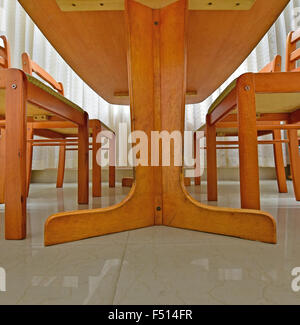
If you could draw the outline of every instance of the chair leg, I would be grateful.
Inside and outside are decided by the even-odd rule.
[[[8,69],[6,79],[5,99],[6,119],[6,160],[5,175],[6,179],[5,186],[5,238],[11,240],[17,240],[26,238],[26,203],[27,199],[26,192],[26,107],[26,84],[23,73],[18,70]]]
[[[273,146],[274,154],[274,158],[276,170],[277,180],[279,193],[286,193],[288,192],[287,187],[286,177],[284,163],[282,147],[282,143],[277,143],[276,141]],[[279,130],[273,130],[273,139],[276,140],[281,140],[281,131]]]
[[[60,145],[59,150],[59,159],[57,175],[57,179],[56,188],[61,188],[63,187],[65,168],[66,151],[66,147],[65,143],[64,143]]]
[[[300,201],[300,162],[299,147],[297,134],[297,130],[289,130],[288,132],[289,146],[289,153],[290,157],[291,171],[294,189],[295,197],[297,201]]]
[[[200,175],[200,149],[199,144],[200,146],[199,139],[197,139],[197,134],[198,133],[194,132],[194,155],[195,163],[196,173]],[[199,176],[197,175],[194,179],[195,185],[201,185],[201,176]]]
[[[207,115],[206,124],[206,136],[207,158],[207,197],[208,201],[216,201],[218,200],[217,177],[217,163],[216,140],[216,130],[215,125],[210,125],[210,121]]]
[[[6,142],[5,135],[5,129],[3,128],[1,129],[0,148],[0,166],[1,170],[0,175],[0,204],[3,204],[4,202],[5,190],[5,140]]]
[[[259,177],[258,154],[258,143],[257,136],[256,117],[255,94],[255,87],[253,77],[251,74],[246,74],[238,79],[237,86],[238,122],[239,148],[240,189],[241,199],[241,207],[247,209],[253,209],[260,210],[260,198]]]
[[[114,134],[112,139],[109,139],[109,187],[115,187],[115,169],[116,159],[115,155],[116,147],[116,138]]]
[[[30,185],[32,171],[32,167],[33,149],[33,143],[30,141],[28,140],[33,140],[34,135],[33,134],[33,128],[32,123],[27,123],[27,145],[26,164],[26,193],[28,198],[29,193]]]
[[[114,188],[115,186],[115,166],[109,166],[109,186],[110,188]]]
[[[101,197],[101,167],[102,166],[97,163],[97,153],[98,151],[101,147],[101,143],[97,143],[97,136],[100,131],[101,133],[101,124],[99,121],[99,125],[97,125],[93,127],[92,136],[92,183],[92,193],[93,197]]]
[[[78,130],[78,204],[88,204],[89,200],[89,138],[88,119],[88,115],[85,111],[85,118],[84,125],[79,125]]]

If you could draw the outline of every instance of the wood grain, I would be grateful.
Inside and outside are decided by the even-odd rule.
[[[6,100],[5,104],[6,112],[6,151],[5,158],[7,162],[5,165],[5,238],[12,240],[24,239],[26,236],[26,202],[27,198],[26,185],[26,88],[25,75],[21,71],[14,69],[2,70],[6,76]]]
[[[103,11],[65,12],[61,11],[55,0],[18,0],[49,41],[78,75],[102,97],[109,102],[115,104],[129,104],[129,98],[114,96],[115,93],[129,92],[126,47],[125,11]],[[287,4],[288,0],[257,0],[250,11],[230,11],[192,10],[188,11],[187,46],[187,89],[195,91],[197,95],[187,96],[187,103],[198,103],[205,99],[227,79],[246,58],[272,25]]]
[[[66,11],[96,11],[119,10],[125,10],[124,0],[81,0],[56,0],[61,10]],[[249,10],[254,4],[255,0],[225,0],[215,0],[210,2],[206,0],[189,0],[189,9],[194,10]],[[137,2],[149,7],[153,9],[160,9],[169,5],[177,1],[178,0],[134,0]]]

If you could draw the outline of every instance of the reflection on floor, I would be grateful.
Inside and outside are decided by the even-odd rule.
[[[293,292],[291,285],[294,278],[291,273],[295,267],[300,267],[300,204],[293,199],[292,187],[289,183],[289,194],[278,194],[275,181],[263,181],[262,186],[262,208],[272,213],[278,223],[278,245],[272,245],[204,233],[161,227],[155,227],[105,236],[46,248],[43,245],[43,227],[46,217],[58,211],[77,209],[76,200],[76,186],[68,183],[63,190],[56,190],[54,184],[32,185],[28,204],[28,239],[21,241],[7,241],[3,240],[4,206],[1,204],[0,257],[0,305],[5,304],[300,304],[300,292]],[[105,185],[103,191],[103,197],[91,200],[90,208],[103,207],[118,202],[125,197],[129,190],[120,188],[110,189]],[[239,187],[237,182],[225,182],[220,184],[220,198],[219,205],[239,207]],[[204,201],[206,187],[203,183],[201,194],[199,187],[189,187],[194,198]]]

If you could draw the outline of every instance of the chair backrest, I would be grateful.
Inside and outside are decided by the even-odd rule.
[[[281,72],[281,63],[282,59],[280,55],[276,55],[274,59],[262,69],[258,72],[263,73],[280,72]]]
[[[64,95],[64,90],[63,85],[61,82],[57,82],[52,76],[31,59],[29,55],[27,53],[23,53],[22,56],[22,67],[24,72],[30,75],[34,74],[35,73],[46,82],[49,84],[57,91],[62,95]]]
[[[0,46],[0,69],[6,69],[11,67],[11,63],[10,48],[9,43],[5,35],[0,36],[0,37],[3,41],[3,46]]]
[[[300,71],[300,66],[298,69],[297,66],[297,62],[300,58],[300,51],[299,47],[297,50],[297,43],[300,39],[300,29],[298,29],[298,30],[290,32],[287,37],[286,50],[286,72],[295,72]]]

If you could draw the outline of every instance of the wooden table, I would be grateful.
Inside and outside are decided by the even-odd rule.
[[[201,0],[113,0],[18,0],[47,38],[66,61],[79,75],[88,84],[107,101],[114,104],[131,104],[132,129],[145,131],[148,137],[153,130],[184,131],[185,103],[196,103],[203,100],[222,84],[243,61],[267,31],[287,4],[289,0],[215,0],[210,2]],[[60,213],[49,217],[45,226],[45,244],[49,245],[154,225],[163,225],[233,236],[276,244],[276,224],[272,216],[262,211],[220,208],[203,205],[190,196],[184,186],[182,168],[177,166],[163,167],[149,167],[137,166],[135,170],[135,181],[128,197],[120,203],[108,208]],[[255,155],[249,159],[258,160]],[[254,146],[253,142],[249,142],[248,146]]]

